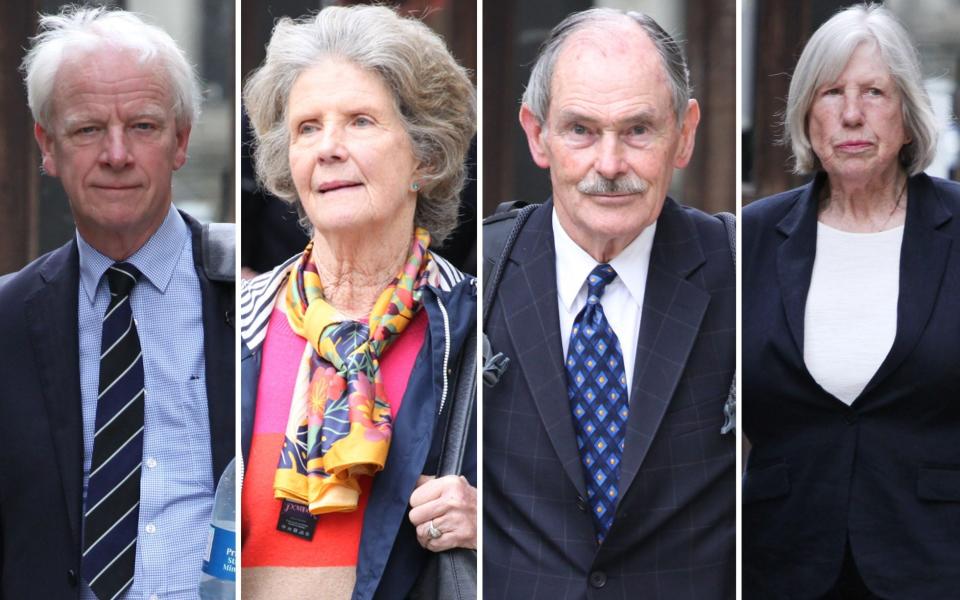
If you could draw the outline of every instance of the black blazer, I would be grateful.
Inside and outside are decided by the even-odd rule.
[[[75,239],[6,277],[0,287],[0,598],[74,599],[78,597],[81,549],[83,456],[77,318],[78,308],[79,258]],[[234,334],[233,320],[234,284],[208,280],[202,266],[200,224],[183,214],[192,231],[193,253],[202,295],[208,407],[215,482],[235,453]],[[190,335],[187,331],[171,335]]]
[[[596,543],[568,398],[559,327],[551,201],[534,212],[516,241],[485,328],[496,351],[505,353],[512,361],[499,384],[484,391],[484,597],[490,599],[545,598],[565,599],[638,598],[673,600],[733,599],[735,575],[735,447],[733,435],[720,435],[724,406],[735,364],[735,277],[727,236],[720,220],[667,200],[657,224],[643,306],[621,476],[621,496],[612,528],[601,546]]]
[[[803,361],[805,304],[815,256],[818,193],[826,178],[822,174],[809,185],[756,202],[742,210],[743,293],[743,426],[752,448],[743,482],[743,598],[818,598],[833,586],[840,572],[848,539],[861,575],[873,592],[885,598],[956,598],[960,587],[960,242],[960,185],[922,175],[909,178],[907,214],[901,253],[897,330],[892,349],[862,393],[849,407],[815,383]]]

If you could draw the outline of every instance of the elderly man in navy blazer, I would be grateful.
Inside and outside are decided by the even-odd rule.
[[[44,16],[22,66],[45,172],[61,180],[76,224],[76,238],[4,279],[0,287],[0,567],[0,599],[195,598],[208,535],[215,483],[234,453],[234,397],[233,286],[229,255],[229,244],[209,243],[211,231],[171,206],[171,173],[185,163],[191,126],[198,114],[200,94],[195,74],[169,35],[129,13],[95,8],[69,8],[59,15]]]
[[[484,396],[484,589],[486,598],[628,598],[710,600],[735,596],[735,446],[733,436],[720,434],[735,363],[735,276],[727,230],[722,220],[680,205],[666,196],[674,169],[689,164],[700,113],[691,96],[685,59],[679,45],[648,16],[601,8],[572,15],[554,29],[544,44],[524,96],[520,117],[535,163],[549,170],[554,197],[530,213],[507,257],[485,327],[493,349],[511,359],[501,378]]]

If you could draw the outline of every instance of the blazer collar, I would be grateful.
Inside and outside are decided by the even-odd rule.
[[[952,242],[951,238],[939,231],[952,217],[928,175],[922,174],[908,178],[908,202],[901,257],[896,336],[891,350],[860,396],[864,397],[896,369],[914,348],[929,320],[942,282]],[[778,277],[786,318],[796,349],[795,359],[798,366],[804,369],[803,358],[805,305],[809,289],[816,250],[818,196],[827,176],[820,172],[811,183],[799,189],[796,203],[776,226],[785,239],[778,249],[777,263]]]
[[[510,320],[507,331],[517,355],[510,358],[518,363],[510,368],[518,370],[526,381],[535,405],[551,443],[568,477],[582,498],[586,498],[586,488],[567,395],[563,353],[559,327],[557,289],[555,270],[556,257],[551,217],[553,208],[553,200],[549,200],[532,213],[517,238],[509,258],[513,268],[506,269],[496,299]]]
[[[640,469],[677,388],[700,330],[700,326],[710,301],[710,294],[690,279],[706,261],[696,227],[683,208],[667,197],[660,215],[651,253],[650,266],[643,306],[632,385],[631,405],[628,419],[625,446],[621,467],[619,500],[622,501]]]
[[[897,313],[897,332],[891,350],[861,395],[865,396],[886,378],[893,373],[914,349],[929,322],[938,297],[952,246],[952,239],[940,230],[953,217],[945,206],[929,176],[922,174],[909,179],[908,187],[908,204],[901,256],[899,294]]]
[[[44,403],[48,417],[53,448],[57,458],[71,532],[78,547],[81,539],[80,514],[82,503],[83,452],[82,433],[82,420],[78,349],[79,343],[77,319],[78,309],[79,263],[77,247],[74,239],[50,254],[39,268],[40,277],[34,289],[24,297],[27,326],[30,331]]]

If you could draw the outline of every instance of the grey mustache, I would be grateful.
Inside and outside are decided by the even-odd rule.
[[[632,174],[625,175],[612,179],[607,178],[595,173],[589,174],[577,184],[577,190],[581,193],[591,195],[628,194],[643,194],[648,190],[649,184],[644,179]]]

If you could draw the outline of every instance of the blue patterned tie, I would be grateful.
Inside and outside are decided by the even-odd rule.
[[[606,318],[600,301],[606,285],[618,275],[609,264],[599,264],[588,277],[588,302],[575,319],[568,348],[566,363],[569,399],[574,417],[578,447],[587,478],[587,498],[593,517],[598,543],[603,541],[612,524],[619,491],[619,469],[629,408],[621,347],[618,339]]]
[[[106,271],[111,299],[103,319],[98,394],[93,449],[84,515],[84,540],[81,568],[84,579],[99,600],[113,600],[132,584],[135,568],[144,423],[144,374],[141,347],[129,300],[132,289],[141,273],[129,263],[116,263]]]

